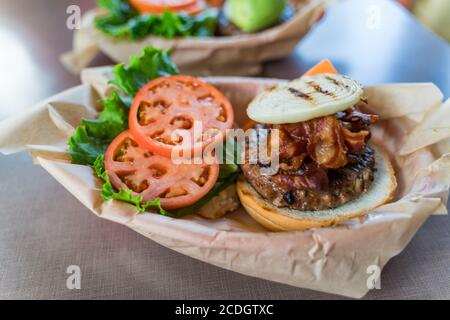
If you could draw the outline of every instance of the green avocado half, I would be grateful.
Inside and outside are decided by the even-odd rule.
[[[241,29],[246,32],[255,32],[274,25],[280,18],[287,4],[287,0],[228,0],[227,2],[225,11],[228,18],[231,21]]]

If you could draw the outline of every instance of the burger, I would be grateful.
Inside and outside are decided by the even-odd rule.
[[[278,149],[278,167],[270,174],[263,174],[263,169],[271,164],[259,159],[255,162],[249,161],[248,151],[245,156],[245,160],[241,166],[243,174],[237,183],[237,192],[246,211],[258,222],[272,231],[290,231],[335,225],[346,220],[364,216],[367,212],[391,200],[397,186],[394,172],[388,156],[381,146],[375,145],[371,140],[371,126],[378,120],[378,116],[362,112],[361,108],[366,102],[363,89],[359,83],[345,76],[333,73],[320,73],[312,75],[306,75],[296,80],[281,84],[259,94],[248,106],[247,113],[253,124],[252,128],[261,133],[253,136],[259,139],[265,131],[270,141],[276,137]]]

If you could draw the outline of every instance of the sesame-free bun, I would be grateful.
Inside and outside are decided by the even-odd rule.
[[[370,144],[375,151],[375,166],[376,170],[374,180],[368,192],[364,193],[358,198],[338,207],[339,208],[316,211],[302,211],[276,207],[261,197],[247,181],[242,177],[237,181],[237,192],[242,204],[246,210],[255,220],[268,229],[272,231],[300,231],[313,228],[332,226],[340,223],[346,220],[364,216],[371,210],[388,202],[393,198],[397,185],[394,171],[388,156],[381,147]]]

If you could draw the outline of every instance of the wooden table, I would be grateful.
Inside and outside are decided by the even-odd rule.
[[[95,217],[42,169],[32,165],[29,155],[23,153],[7,157],[0,155],[0,299],[24,298],[29,299],[124,298],[213,299],[217,298],[250,299],[324,299],[337,297],[251,278],[217,268],[181,255],[160,246],[124,227]],[[310,33],[289,59],[268,64],[264,76],[294,78],[323,57],[331,58],[341,72],[360,80],[364,84],[430,81],[436,83],[448,98],[450,94],[450,46],[418,24],[408,13],[390,1],[349,0],[339,2],[331,6],[326,16]],[[79,83],[78,78],[65,71],[58,61],[58,56],[71,48],[71,32],[65,26],[67,6],[75,2],[84,11],[94,6],[94,1],[44,0],[0,0],[0,119],[19,112],[39,100]],[[447,216],[434,216],[423,226],[406,250],[388,264],[382,276],[382,289],[370,292],[366,299],[399,298],[450,298],[450,222]],[[67,268],[71,265],[80,265],[82,272],[82,290],[71,290],[66,289]],[[93,65],[110,64],[107,58],[99,55]]]

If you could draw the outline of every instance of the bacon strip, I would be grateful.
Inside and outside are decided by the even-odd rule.
[[[312,159],[320,166],[331,169],[339,168],[344,166],[349,162],[346,156],[347,152],[347,148],[344,142],[342,131],[342,125],[335,116],[328,116],[317,119],[310,124],[313,128],[311,137],[310,137],[307,150]]]
[[[366,143],[370,135],[370,125],[377,121],[378,116],[365,114],[354,108],[353,108],[335,115],[323,117],[300,123],[277,125],[270,126],[274,129],[280,130],[280,158],[282,170],[295,170],[300,168],[308,155],[320,167],[326,169],[338,169],[348,164],[348,153],[359,153],[363,151]]]
[[[356,132],[363,130],[369,130],[371,125],[377,122],[380,116],[368,114],[363,113],[356,108],[352,108],[342,112],[337,113],[337,118],[343,122],[345,126],[351,130],[351,131]]]
[[[344,127],[342,132],[344,139],[349,151],[353,153],[358,153],[363,151],[365,146],[366,137],[370,135],[369,131],[365,130],[358,132],[352,132],[349,130],[345,128]]]

